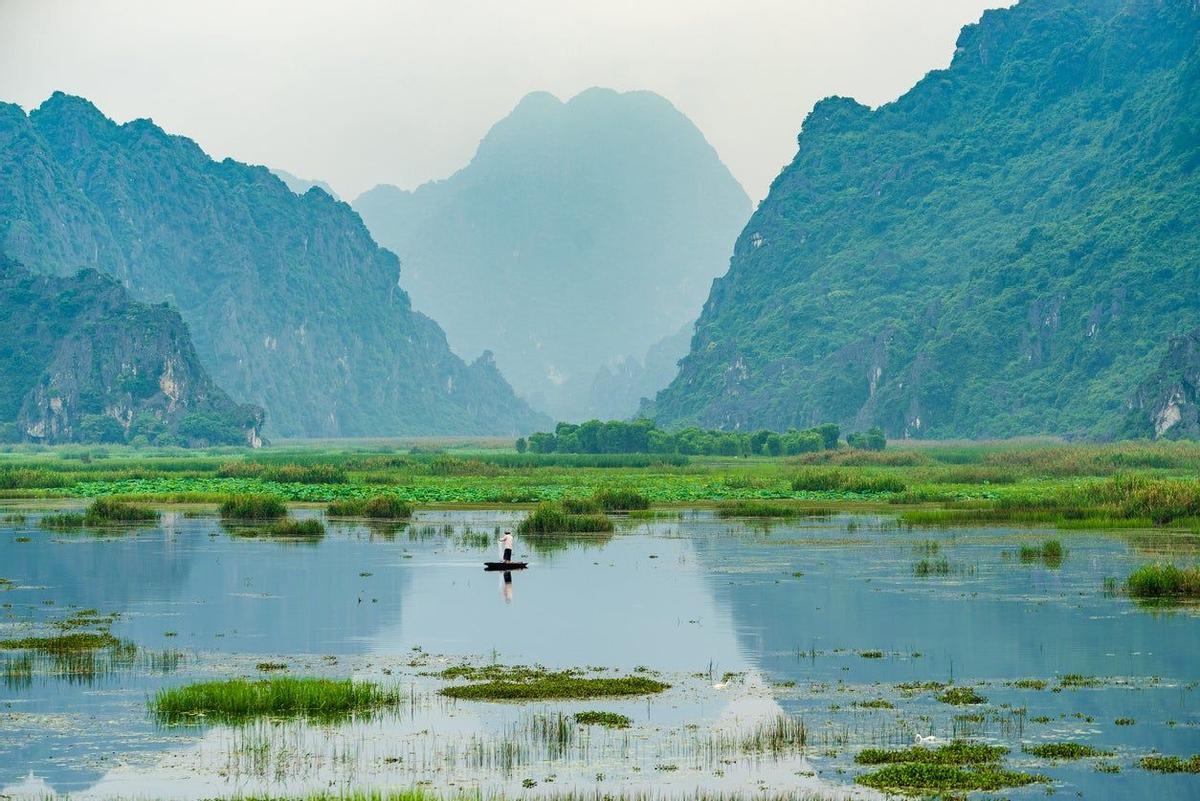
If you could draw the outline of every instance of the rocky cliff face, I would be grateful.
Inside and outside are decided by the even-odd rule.
[[[164,305],[153,306],[131,301],[126,291],[113,280],[89,269],[73,277],[37,276],[16,263],[0,258],[0,411],[5,439],[51,443],[81,441],[127,441],[141,436],[149,443],[260,445],[264,414],[258,406],[236,404],[215,384],[201,366],[186,327],[178,313]]]
[[[797,153],[739,237],[729,272],[714,284],[679,376],[656,400],[653,411],[662,422],[779,429],[833,420],[853,430],[881,424],[892,437],[1006,436],[1028,434],[1109,437],[1122,433],[1128,400],[1161,359],[1169,337],[1200,324],[1200,8],[1191,0],[1025,0],[963,29],[949,69],[933,71],[899,100],[873,110],[843,97],[819,102],[803,124]]]
[[[547,423],[520,401],[488,359],[469,366],[452,354],[437,323],[413,310],[398,282],[401,265],[394,255],[378,247],[352,209],[321,190],[298,196],[268,170],[231,161],[213,162],[192,140],[168,134],[146,119],[117,125],[84,100],[57,93],[28,116],[15,106],[0,104],[0,248],[36,271],[63,275],[88,266],[116,277],[140,300],[171,303],[189,325],[202,362],[221,386],[266,408],[273,432],[285,436],[335,436],[441,434],[504,434],[534,429]]]
[[[1173,337],[1169,341],[1166,355],[1157,369],[1138,389],[1131,402],[1128,434],[1132,436],[1176,439],[1187,438],[1200,438],[1200,328],[1186,334]]]
[[[663,98],[652,93],[591,89],[564,102],[544,92],[529,95],[485,136],[470,164],[452,176],[407,192],[391,186],[376,187],[353,202],[376,238],[399,255],[406,268],[400,283],[412,294],[414,305],[442,323],[456,352],[473,355],[488,347],[512,385],[536,406],[562,419],[584,419],[596,410],[593,379],[600,367],[630,356],[640,358],[655,343],[693,321],[713,278],[727,267],[732,242],[751,211],[748,198],[695,125]],[[616,396],[599,404],[606,411],[631,405]]]

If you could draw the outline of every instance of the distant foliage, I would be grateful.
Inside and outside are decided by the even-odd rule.
[[[691,428],[670,432],[659,429],[653,421],[643,418],[631,422],[590,420],[582,424],[559,423],[554,432],[540,432],[530,435],[528,448],[535,454],[564,453],[607,454],[630,453],[745,456],[754,455],[776,456],[805,454],[837,447],[840,431],[837,425],[830,424],[804,430],[791,430],[781,433],[763,429],[749,433]]]

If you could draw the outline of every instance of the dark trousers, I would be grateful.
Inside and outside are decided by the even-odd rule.
[[[512,557],[512,548],[506,548],[503,552],[503,562],[510,562]]]

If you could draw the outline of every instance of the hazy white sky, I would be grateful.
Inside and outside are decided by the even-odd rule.
[[[1005,0],[383,0],[0,0],[0,99],[32,108],[56,89],[86,96],[117,121],[148,116],[170,131],[195,138],[210,154],[283,168],[304,177],[325,179],[347,199],[382,181],[408,187],[450,174],[468,161],[484,132],[531,90],[547,90],[565,99],[590,86],[653,90],[667,97],[696,123],[756,201],[792,154],[801,121],[816,100],[836,93],[873,105],[893,100],[929,70],[948,65],[960,26],[977,20],[984,8],[1011,4]]]

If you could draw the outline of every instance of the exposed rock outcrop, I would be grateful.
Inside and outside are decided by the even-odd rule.
[[[1200,438],[1200,327],[1185,334],[1172,337],[1169,341],[1167,352],[1155,373],[1139,387],[1130,404],[1131,418],[1128,433],[1133,436],[1150,436],[1169,439]]]

